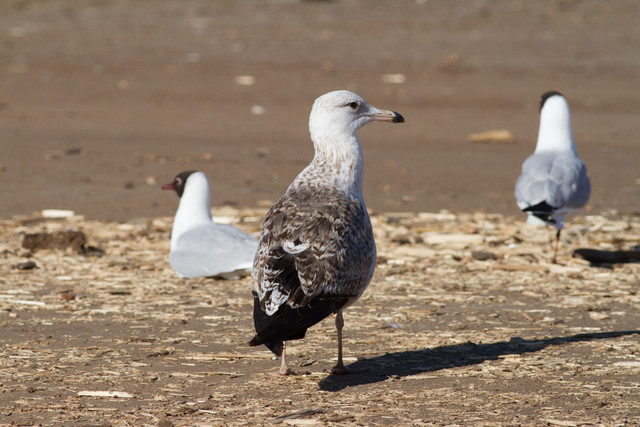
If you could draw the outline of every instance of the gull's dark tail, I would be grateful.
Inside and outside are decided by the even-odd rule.
[[[262,309],[258,296],[254,291],[254,322],[256,334],[249,342],[249,346],[266,345],[277,357],[282,355],[283,341],[287,341],[304,338],[307,329],[330,315],[339,311],[351,298],[345,298],[317,297],[304,306],[295,308],[291,308],[288,304],[284,304],[277,312],[269,317]]]

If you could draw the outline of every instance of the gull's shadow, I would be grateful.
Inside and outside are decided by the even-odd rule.
[[[486,344],[477,344],[470,342],[462,344],[437,347],[432,349],[428,349],[390,353],[378,357],[362,359],[349,365],[348,368],[356,372],[350,375],[330,375],[319,382],[320,389],[327,391],[338,391],[348,387],[384,381],[390,377],[403,377],[452,368],[479,364],[485,361],[497,359],[501,356],[512,354],[516,355],[540,351],[550,345],[560,345],[577,342],[582,342],[640,334],[640,330],[630,330],[614,332],[586,333],[563,337],[559,337],[537,340],[527,340],[515,336],[512,340]]]
[[[640,262],[640,249],[636,247],[632,250],[624,251],[626,250],[610,251],[585,248],[575,249],[572,255],[575,258],[581,258],[587,260],[594,266],[601,266],[604,264],[609,265],[613,264],[634,263]]]

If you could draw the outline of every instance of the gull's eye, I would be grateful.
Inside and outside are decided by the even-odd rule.
[[[354,110],[356,110],[358,107],[358,103],[354,101],[348,104],[348,106],[352,108]]]
[[[176,181],[178,185],[182,184],[182,179],[180,178],[176,178]]]

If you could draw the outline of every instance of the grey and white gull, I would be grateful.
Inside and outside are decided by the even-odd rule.
[[[180,198],[179,206],[173,221],[169,258],[170,265],[179,276],[186,278],[206,277],[237,273],[251,268],[257,247],[257,240],[236,227],[226,224],[217,224],[211,218],[211,193],[209,183],[204,173],[196,171],[185,171],[178,174],[172,182],[162,186],[162,189],[175,190]]]
[[[557,254],[561,231],[564,226],[564,214],[583,208],[588,202],[590,195],[590,183],[585,165],[578,155],[573,135],[570,108],[564,96],[556,91],[548,91],[542,95],[540,103],[540,124],[535,152],[525,160],[522,166],[522,172],[515,186],[515,195],[519,208],[528,214],[527,223],[537,225],[551,225],[557,229],[554,247],[553,263],[557,263]]]
[[[362,151],[357,135],[359,128],[372,121],[404,122],[404,118],[396,112],[376,109],[355,93],[339,89],[315,99],[309,119],[309,128],[315,151],[314,159],[294,180],[280,199],[271,207],[264,220],[252,272],[252,291],[254,298],[254,322],[256,334],[249,343],[253,346],[264,344],[281,359],[279,374],[285,375],[291,373],[286,364],[286,341],[303,338],[309,328],[335,312],[338,347],[338,360],[331,372],[339,374],[348,372],[343,362],[342,345],[343,311],[362,295],[372,278],[376,262],[376,250],[372,228],[363,197],[364,164]]]

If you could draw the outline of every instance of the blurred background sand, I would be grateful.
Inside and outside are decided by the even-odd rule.
[[[51,208],[71,209],[90,218],[123,220],[141,217],[174,215],[177,196],[159,188],[184,169],[205,171],[213,186],[213,205],[263,206],[277,199],[314,154],[306,125],[313,99],[326,92],[343,88],[353,90],[377,107],[399,111],[407,119],[404,125],[371,124],[359,132],[366,160],[365,200],[372,211],[482,211],[519,215],[512,192],[523,160],[533,151],[537,134],[539,96],[549,88],[563,92],[571,105],[577,148],[590,173],[593,190],[587,213],[613,209],[623,212],[638,212],[640,197],[640,3],[633,1],[343,1],[191,1],[127,0],[113,1],[7,0],[0,3],[0,218]],[[500,129],[512,132],[515,142],[469,143],[469,134]]]

